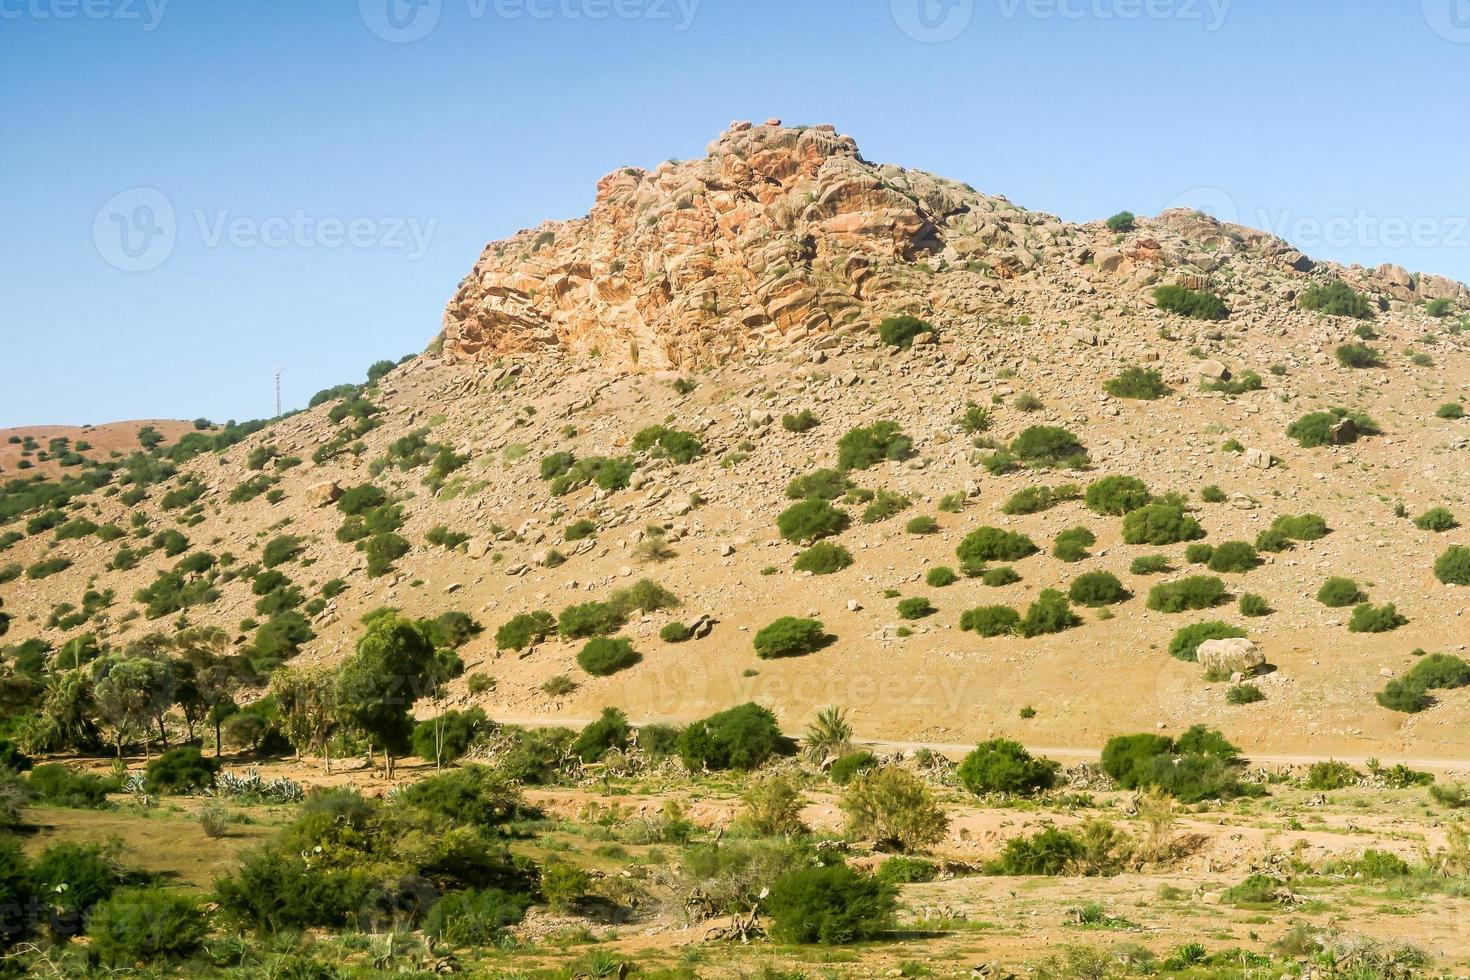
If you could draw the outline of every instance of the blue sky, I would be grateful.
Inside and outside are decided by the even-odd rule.
[[[437,331],[443,304],[487,241],[589,208],[596,178],[616,168],[696,155],[733,119],[829,122],[857,138],[866,158],[928,169],[1075,221],[1190,202],[1281,233],[1320,258],[1401,265],[1470,280],[1463,119],[1470,64],[1470,0],[619,0],[0,0],[0,325],[6,370],[0,384],[0,426],[156,417],[252,418],[273,412],[273,370],[283,368],[286,406],[299,408],[316,389],[359,377],[370,361],[420,350]]]

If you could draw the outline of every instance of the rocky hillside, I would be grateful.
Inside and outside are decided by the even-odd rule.
[[[448,305],[443,335],[427,352],[368,384],[325,393],[313,409],[166,466],[135,460],[97,490],[25,510],[11,487],[0,570],[9,644],[36,637],[55,647],[87,631],[112,646],[187,623],[219,625],[264,668],[284,657],[335,663],[351,646],[362,614],[387,604],[421,616],[462,609],[488,628],[466,646],[454,696],[504,719],[586,718],[615,703],[640,720],[694,718],[748,699],[770,705],[792,731],[824,704],[848,705],[863,736],[954,744],[1001,732],[1037,746],[1095,747],[1115,733],[1209,722],[1250,750],[1457,758],[1470,755],[1470,690],[1424,690],[1414,713],[1381,707],[1375,696],[1427,652],[1463,653],[1470,589],[1445,582],[1435,563],[1462,543],[1469,434],[1456,408],[1467,388],[1466,287],[1437,277],[1315,262],[1272,236],[1189,212],[1076,226],[925,173],[869,163],[832,127],[793,128],[734,124],[701,160],[609,174],[588,217],[527,230],[487,248]],[[647,578],[678,598],[671,609],[651,589],[623,594],[611,624],[638,660],[605,678],[578,665],[586,641],[521,621],[532,641],[498,649],[496,631],[516,616],[605,600]],[[1229,703],[1231,681],[1169,651],[1180,629],[1209,621],[1235,627],[1249,662],[1264,658],[1253,703]],[[788,657],[758,657],[756,633],[785,616],[818,620],[827,639]],[[1126,475],[1164,503],[1140,524],[1089,486]],[[1353,578],[1356,594],[1334,607],[1317,597],[1329,577]],[[1006,621],[1005,606],[1025,622],[992,637],[961,627]]]

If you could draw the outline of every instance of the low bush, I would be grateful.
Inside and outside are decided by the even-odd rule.
[[[1434,572],[1439,581],[1447,585],[1470,585],[1470,547],[1460,546],[1452,546],[1442,553],[1435,563]]]
[[[986,871],[991,874],[1014,876],[1057,876],[1065,873],[1084,856],[1085,848],[1080,838],[1070,832],[1048,827],[1029,837],[1014,836],[1007,841],[1000,857],[986,866]]]
[[[1080,469],[1088,463],[1087,451],[1077,436],[1063,428],[1052,426],[1033,426],[1022,431],[1009,445],[1009,453],[1022,464],[1034,468],[1057,468]]]
[[[1227,541],[1216,547],[1208,563],[1209,570],[1218,573],[1243,573],[1251,571],[1261,563],[1256,549],[1250,544],[1242,541]]]
[[[1154,502],[1130,511],[1124,516],[1123,537],[1125,544],[1162,546],[1204,538],[1204,531],[1193,517],[1184,512],[1182,507],[1175,503]]]
[[[818,575],[832,574],[845,569],[852,565],[854,560],[849,550],[840,545],[823,541],[819,541],[800,554],[795,561],[794,566],[795,570],[809,572]]]
[[[636,664],[642,658],[633,648],[630,640],[623,638],[595,637],[587,642],[577,656],[577,662],[586,672],[595,676],[609,676]]]
[[[1127,599],[1129,595],[1119,579],[1110,572],[1098,571],[1081,575],[1073,581],[1068,594],[1072,601],[1084,606],[1096,608],[1118,603]]]
[[[899,855],[895,855],[885,859],[874,874],[879,880],[892,885],[898,885],[912,883],[923,883],[933,881],[939,876],[940,868],[934,862],[921,858]]]
[[[912,443],[896,423],[889,421],[880,421],[866,427],[854,428],[842,436],[838,444],[838,467],[844,471],[867,469],[886,460],[902,460],[908,458],[912,451]]]
[[[1218,733],[1200,726],[1194,726],[1177,740],[1153,733],[1113,737],[1104,748],[1101,764],[1103,771],[1123,789],[1158,788],[1185,803],[1259,795],[1260,787],[1241,782],[1238,772],[1238,750]]]
[[[960,624],[961,630],[975,632],[986,638],[1017,634],[1021,625],[1021,616],[1016,610],[1008,606],[992,605],[967,610],[961,615]]]
[[[926,573],[925,581],[928,586],[938,588],[946,587],[951,585],[959,579],[953,569],[946,566],[935,566]]]
[[[1155,554],[1136,557],[1130,564],[1130,573],[1140,576],[1165,573],[1170,570],[1169,560],[1167,556]]]
[[[1029,607],[1020,624],[1020,630],[1023,636],[1030,638],[1041,635],[1059,633],[1080,625],[1082,621],[1071,609],[1069,601],[1065,595],[1055,590],[1047,589],[1042,591],[1034,602]]]
[[[1343,577],[1334,577],[1325,581],[1316,594],[1317,601],[1330,608],[1343,608],[1362,602],[1366,597],[1354,580]]]
[[[86,931],[96,954],[104,962],[120,968],[132,968],[135,964],[184,959],[200,949],[209,929],[208,920],[195,895],[159,886],[118,891],[95,906],[86,920]]]
[[[1436,411],[1436,417],[1441,419],[1450,420],[1456,420],[1464,418],[1466,414],[1464,407],[1461,403],[1455,402],[1441,405]]]
[[[1246,683],[1231,686],[1227,691],[1226,698],[1228,705],[1241,706],[1259,702],[1265,700],[1265,695],[1257,685]]]
[[[1112,397],[1137,400],[1157,400],[1173,391],[1164,381],[1159,371],[1155,369],[1147,369],[1136,366],[1130,366],[1104,384],[1105,389]]]
[[[872,752],[864,750],[849,753],[833,761],[829,771],[830,778],[835,782],[842,785],[849,783],[853,778],[862,773],[875,768],[879,765],[879,760]]]
[[[786,431],[794,433],[804,433],[816,427],[819,423],[817,416],[809,410],[804,409],[798,413],[783,415],[782,426]]]
[[[804,500],[793,505],[779,515],[777,522],[778,528],[783,538],[794,543],[810,542],[841,533],[849,526],[849,518],[846,512],[835,508],[825,500],[818,498]]]
[[[1204,543],[1189,544],[1185,551],[1185,563],[1202,565],[1207,564],[1212,558],[1214,554],[1214,546]]]
[[[109,793],[118,791],[120,786],[117,780],[88,773],[74,772],[61,763],[44,763],[33,767],[26,781],[29,794],[35,802],[52,806],[79,809],[97,808],[105,804]]]
[[[1335,351],[1335,356],[1339,364],[1345,367],[1357,369],[1375,368],[1383,366],[1382,356],[1377,350],[1365,344],[1359,343],[1352,343],[1339,346]]]
[[[805,655],[819,649],[827,643],[829,639],[821,622],[817,620],[793,617],[781,617],[756,633],[753,641],[757,656],[763,659],[771,659]]]
[[[1273,611],[1267,600],[1258,594],[1246,593],[1241,596],[1239,602],[1239,609],[1241,614],[1248,617],[1261,617],[1270,615]]]
[[[939,528],[937,520],[931,516],[921,515],[911,519],[905,524],[906,533],[917,535],[926,535],[935,533]]]
[[[897,765],[889,765],[866,773],[856,779],[841,799],[840,806],[847,818],[847,831],[855,837],[874,841],[876,849],[902,852],[911,852],[923,849],[943,838],[948,825],[948,819],[928,785],[921,777]]]
[[[694,631],[684,623],[675,621],[667,624],[660,629],[659,637],[665,643],[676,644],[685,642],[693,637]]]
[[[879,326],[879,338],[885,344],[902,349],[910,347],[916,337],[922,334],[936,332],[933,325],[921,319],[911,316],[900,316],[884,319]]]
[[[918,620],[933,614],[937,611],[926,597],[911,597],[900,600],[897,606],[897,613],[903,620]]]
[[[1124,210],[1106,220],[1106,227],[1111,231],[1121,234],[1134,230],[1136,219],[1133,213]]]
[[[493,946],[504,937],[506,929],[521,922],[531,902],[530,895],[492,888],[481,890],[466,890],[445,895],[430,909],[422,926],[426,935],[454,946],[475,947]]]
[[[1356,786],[1363,775],[1346,763],[1335,760],[1325,760],[1313,764],[1309,767],[1306,783],[1307,789],[1323,791],[1333,791]]]
[[[1017,561],[1035,554],[1038,550],[1033,541],[1025,535],[992,527],[983,527],[967,535],[958,546],[956,552],[964,566],[978,568],[991,561]]]
[[[1198,647],[1206,641],[1218,639],[1243,638],[1248,635],[1244,630],[1223,622],[1215,621],[1191,625],[1178,630],[1171,640],[1168,650],[1171,656],[1183,661],[1196,662]]]
[[[1303,292],[1297,302],[1301,308],[1330,315],[1348,316],[1359,319],[1371,319],[1374,315],[1374,310],[1367,298],[1358,293],[1341,280],[1335,278],[1312,286]]]
[[[792,480],[788,485],[786,492],[789,499],[796,500],[818,499],[834,500],[854,489],[854,485],[841,471],[830,469],[820,469]]]
[[[677,741],[677,750],[684,764],[690,771],[711,770],[752,770],[758,768],[781,749],[783,741],[775,716],[768,710],[751,702],[693,723],[681,732]]]
[[[795,868],[775,880],[764,906],[771,919],[771,937],[780,942],[806,944],[845,945],[873,938],[893,928],[896,922],[896,889],[878,879],[855,871],[844,863],[810,868]]]
[[[411,738],[412,751],[415,756],[438,765],[455,762],[465,756],[476,741],[491,731],[493,725],[482,709],[476,707],[461,711],[451,709],[419,723],[414,727]],[[456,774],[467,770],[456,770]]]
[[[651,426],[641,430],[634,436],[631,445],[634,452],[647,453],[657,458],[667,458],[678,464],[688,464],[702,455],[704,450],[702,442],[691,433],[660,426]]]
[[[387,532],[375,535],[367,540],[364,550],[367,560],[367,574],[371,577],[381,577],[392,571],[396,561],[411,551],[412,545],[397,533]]]
[[[1230,311],[1222,299],[1214,293],[1193,290],[1179,285],[1165,285],[1155,289],[1153,295],[1157,308],[1164,311],[1191,318],[1210,321],[1222,320],[1228,317]]]
[[[862,514],[862,521],[866,524],[880,523],[896,515],[911,505],[911,499],[905,496],[885,490],[879,490]]]
[[[1392,680],[1376,696],[1377,702],[1382,706],[1391,710],[1407,713],[1416,713],[1425,709],[1430,704],[1425,687],[1401,678]]]
[[[997,793],[1013,795],[1024,795],[1052,788],[1057,781],[1062,766],[1052,760],[1032,757],[1026,749],[1017,742],[1004,739],[996,739],[982,743],[965,757],[958,770],[959,781],[966,789],[978,795]]]
[[[215,760],[204,757],[198,748],[184,746],[170,749],[148,763],[146,770],[145,786],[150,793],[161,795],[190,794],[208,789],[213,785],[218,764]]]
[[[1315,514],[1305,514],[1297,516],[1283,515],[1274,520],[1271,529],[1297,541],[1314,541],[1323,538],[1330,532],[1323,518]]]
[[[1071,563],[1078,562],[1090,557],[1087,548],[1096,543],[1096,536],[1086,527],[1075,527],[1060,532],[1054,540],[1053,555],[1061,560]]]
[[[1215,485],[1210,485],[1203,488],[1200,492],[1200,497],[1204,502],[1213,504],[1224,503],[1227,499],[1226,493]]]
[[[980,576],[982,582],[986,587],[999,588],[1021,581],[1021,577],[1011,566],[1001,566],[984,570]]]
[[[566,607],[559,615],[557,626],[561,639],[583,639],[600,635],[609,635],[617,631],[623,625],[624,619],[610,604],[595,601]]]
[[[1381,429],[1373,419],[1365,414],[1341,408],[1333,408],[1326,411],[1309,413],[1299,418],[1288,426],[1286,434],[1297,441],[1302,448],[1314,448],[1332,445],[1350,444],[1362,437],[1381,434]]]
[[[1167,613],[1177,613],[1189,610],[1200,610],[1212,608],[1223,603],[1227,597],[1224,584],[1220,579],[1210,576],[1192,576],[1183,579],[1154,586],[1150,591],[1146,605],[1149,610]]]
[[[1355,608],[1348,625],[1349,631],[1357,633],[1379,633],[1392,631],[1407,623],[1407,618],[1398,613],[1394,604],[1390,603],[1375,607],[1370,603],[1362,603]]]
[[[557,630],[557,622],[548,611],[537,611],[535,612],[518,614],[501,626],[496,633],[496,646],[498,650],[522,650],[535,643],[540,642]]]
[[[1455,529],[1459,525],[1452,512],[1442,506],[1427,510],[1414,520],[1415,526],[1422,530],[1440,533]]]
[[[1078,488],[1070,483],[1058,487],[1034,486],[1025,488],[1012,495],[1001,508],[1002,513],[1014,516],[1044,512],[1065,501],[1076,499],[1079,495]]]

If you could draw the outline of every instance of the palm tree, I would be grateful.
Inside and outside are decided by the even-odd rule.
[[[804,739],[805,753],[809,761],[820,763],[828,758],[847,754],[851,748],[852,729],[846,718],[845,710],[830,706],[820,710],[807,729]]]

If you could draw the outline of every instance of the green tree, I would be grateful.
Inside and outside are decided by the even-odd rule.
[[[148,725],[151,720],[162,717],[173,703],[174,679],[170,663],[164,658],[118,653],[104,656],[93,663],[93,690],[99,713],[112,728],[118,757],[122,758],[124,742],[133,735],[142,733],[145,759],[149,757]]]
[[[417,624],[390,611],[373,618],[357,644],[355,654],[341,665],[337,677],[336,694],[340,717],[385,751],[385,773],[392,779],[396,758],[410,752],[413,721],[410,711],[434,659],[434,649]]]

